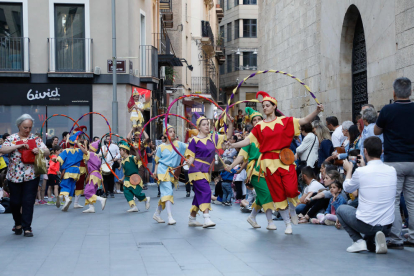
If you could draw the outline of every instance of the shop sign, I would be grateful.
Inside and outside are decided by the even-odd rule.
[[[117,60],[116,71],[118,73],[126,73],[126,60]],[[113,60],[109,59],[107,61],[107,69],[108,73],[112,73],[113,71]]]

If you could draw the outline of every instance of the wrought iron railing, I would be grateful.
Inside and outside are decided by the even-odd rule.
[[[171,44],[171,41],[165,29],[163,27],[163,32],[161,33],[153,33],[153,42],[154,46],[158,49],[158,54],[161,55],[175,55],[174,49],[173,48]]]
[[[210,93],[212,97],[216,102],[217,100],[217,88],[214,82],[210,77],[209,80],[209,87]]]
[[[0,71],[29,71],[29,44],[30,40],[26,37],[0,37]],[[25,56],[27,60],[26,62],[27,66],[25,66]]]
[[[192,94],[210,94],[214,100],[217,100],[217,88],[213,80],[209,77],[192,77],[192,87],[191,85],[192,90]]]
[[[71,37],[69,38],[48,38],[48,49],[49,53],[48,57],[49,61],[49,72],[93,72],[93,39],[89,38],[75,38]]]
[[[211,45],[214,45],[214,35],[211,28],[209,21],[201,21],[201,31],[202,37],[209,37],[211,42]]]
[[[158,78],[158,55],[157,48],[151,45],[140,45],[140,77],[143,77]]]

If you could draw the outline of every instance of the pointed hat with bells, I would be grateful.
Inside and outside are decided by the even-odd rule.
[[[259,116],[263,119],[263,118],[262,114],[255,110],[249,107],[247,107],[246,106],[245,111],[248,115],[251,122],[252,121],[254,117]]]
[[[196,118],[196,126],[199,127],[202,120],[207,120],[207,118],[198,114],[197,112],[194,112],[194,114]]]
[[[263,91],[258,91],[256,95],[256,99],[260,96],[264,97],[263,98],[262,102],[263,101],[269,101],[273,103],[277,106],[277,100],[269,95],[268,93]]]

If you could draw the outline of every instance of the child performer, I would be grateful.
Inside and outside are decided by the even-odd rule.
[[[144,106],[140,100],[140,96],[138,92],[139,91],[134,90],[133,94],[133,98],[135,103],[132,107],[128,109],[128,112],[131,113],[130,118],[130,120],[132,123],[133,128],[138,128],[136,127],[142,126],[142,124],[144,121],[142,114]]]
[[[93,204],[97,201],[101,202],[102,210],[104,210],[106,203],[107,199],[96,195],[97,189],[102,183],[102,177],[100,169],[102,163],[100,158],[102,154],[95,154],[99,148],[99,141],[94,142],[89,145],[89,151],[85,150],[88,144],[88,140],[85,140],[85,147],[80,147],[80,148],[84,154],[84,161],[87,162],[87,167],[89,174],[86,185],[84,190],[85,200],[85,205],[89,205],[89,209],[83,211],[83,213],[95,213],[95,209]],[[107,152],[103,154],[106,156]]]
[[[120,153],[123,160],[122,162],[122,166],[124,174],[123,181],[124,189],[124,195],[129,204],[131,208],[126,211],[131,212],[137,212],[139,211],[136,205],[134,199],[134,195],[140,202],[145,201],[146,210],[150,209],[150,197],[146,197],[144,193],[142,193],[143,184],[142,179],[140,184],[135,186],[130,184],[130,177],[134,174],[139,174],[139,168],[142,163],[140,157],[136,157],[130,154],[130,146],[124,141],[119,142]]]
[[[181,157],[173,149],[168,138],[165,143],[160,145],[157,151],[155,159],[156,164],[155,167],[154,172],[157,176],[160,189],[161,197],[158,203],[158,207],[152,218],[159,223],[164,223],[165,221],[161,219],[160,214],[166,207],[168,216],[168,225],[172,225],[177,223],[172,216],[171,209],[174,202],[173,197],[173,191],[172,182],[177,189],[178,181],[174,175],[174,171],[171,169],[180,165]],[[186,144],[178,141],[174,141],[176,136],[175,129],[169,124],[168,127],[164,132],[164,136],[167,132],[173,142],[175,147],[178,149],[181,154],[184,154],[187,148]]]
[[[195,112],[194,113],[197,119],[196,124],[199,130],[199,134],[192,139],[186,151],[185,156],[189,157],[188,161],[190,166],[188,174],[190,182],[193,186],[195,196],[194,194],[193,204],[189,218],[189,226],[195,227],[202,226],[205,228],[215,226],[215,223],[210,220],[209,210],[211,210],[211,201],[210,178],[209,170],[212,162],[215,160],[215,149],[221,149],[226,139],[225,135],[211,134],[209,120]],[[196,214],[200,209],[204,214],[204,225],[196,221]],[[231,122],[227,134],[227,139],[229,139],[233,133],[233,125]],[[231,121],[234,119],[229,117]]]
[[[256,144],[253,143],[246,146],[241,149],[238,156],[235,160],[232,165],[228,167],[229,170],[233,169],[235,166],[243,161],[248,162],[247,169],[247,181],[251,183],[255,190],[257,195],[256,200],[252,205],[252,212],[246,221],[254,228],[262,228],[256,221],[256,217],[259,211],[263,208],[267,218],[268,223],[267,230],[277,230],[272,218],[272,213],[275,209],[273,200],[271,195],[263,173],[259,174],[259,167],[258,160],[261,154]],[[263,120],[262,114],[246,106],[245,110],[248,115],[253,127]]]
[[[282,163],[279,155],[282,150],[288,151],[294,136],[300,135],[300,126],[308,123],[320,113],[323,109],[323,105],[318,105],[316,110],[304,118],[299,119],[291,117],[279,116],[281,114],[277,110],[277,100],[269,96],[266,92],[260,91],[256,94],[256,98],[261,95],[263,98],[262,106],[267,119],[256,124],[247,138],[240,142],[231,145],[231,147],[237,148],[244,147],[253,143],[257,145],[261,153],[258,163],[259,165],[259,172],[263,171],[273,200],[286,225],[285,234],[292,234],[292,229],[290,215],[294,224],[298,224],[298,218],[295,211],[295,207],[298,203],[298,188],[297,177],[295,167],[294,160],[285,160],[286,164]]]
[[[80,168],[79,170],[80,163],[83,159],[83,152],[78,148],[73,148],[76,142],[78,137],[82,132],[78,131],[70,137],[68,142],[69,148],[64,149],[57,159],[61,166],[62,174],[63,176],[60,184],[61,190],[59,197],[57,199],[56,205],[59,209],[60,205],[60,200],[61,202],[64,196],[65,200],[65,203],[61,210],[65,212],[67,211],[72,201],[72,197],[74,193],[76,182],[79,178],[80,174]]]

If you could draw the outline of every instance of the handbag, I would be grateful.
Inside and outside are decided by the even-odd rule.
[[[342,147],[337,147],[336,150],[338,154],[345,153],[346,151],[345,152],[345,147],[340,146]],[[336,159],[334,162],[334,165],[339,166],[343,166],[343,160]]]
[[[311,152],[312,152],[313,147],[317,139],[316,135],[315,138],[315,139],[311,147],[307,157],[305,161],[303,161],[301,160],[298,165],[296,170],[300,173],[302,169],[303,168],[307,166],[307,161],[309,157]]]
[[[29,149],[23,148],[19,148],[18,150],[21,154],[21,161],[26,164],[34,164],[35,160],[35,156],[32,150],[37,146],[36,143],[35,139],[30,139],[26,141],[26,142],[22,140],[16,142],[16,145],[25,144],[29,145]]]
[[[42,175],[43,174],[47,174],[47,170],[46,159],[45,159],[43,150],[39,149],[39,153],[35,156],[34,168],[34,172],[36,176]]]
[[[7,167],[7,165],[3,157],[0,157],[0,170],[1,170],[6,167]]]

